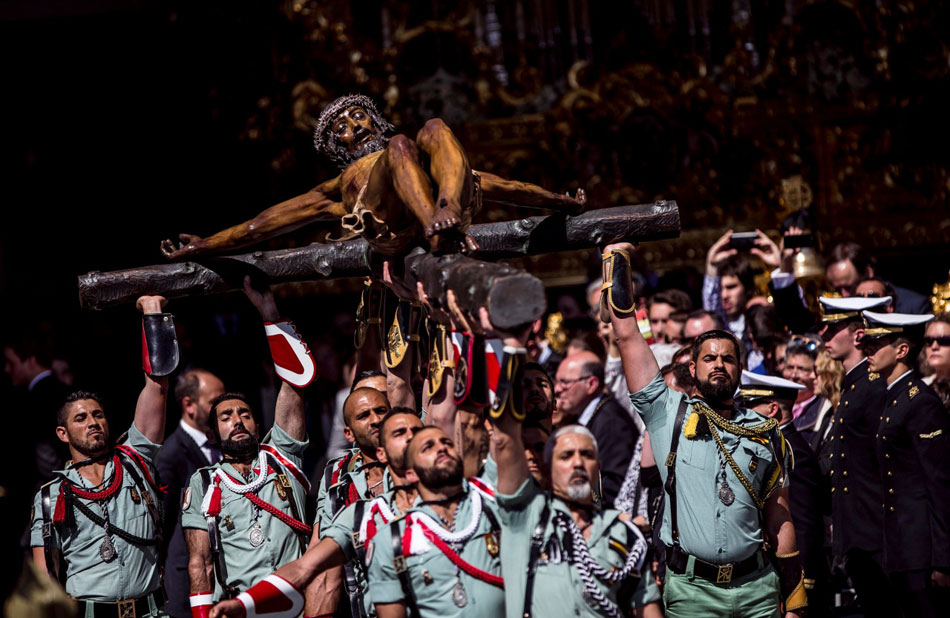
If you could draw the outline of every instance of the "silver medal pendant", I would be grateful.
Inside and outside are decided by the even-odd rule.
[[[100,546],[99,551],[100,556],[105,563],[109,563],[116,559],[117,553],[115,548],[109,536],[106,536]]]
[[[254,547],[258,547],[263,544],[264,540],[264,534],[259,524],[255,523],[249,533],[249,540],[250,544]]]
[[[730,506],[734,502],[735,498],[734,492],[724,479],[718,491],[720,501],[726,506]]]
[[[467,606],[467,594],[460,578],[453,587],[452,592],[452,599],[455,605],[460,608]]]

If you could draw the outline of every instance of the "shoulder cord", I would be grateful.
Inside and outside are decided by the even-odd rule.
[[[145,546],[156,545],[158,541],[157,537],[149,538],[139,537],[128,532],[109,522],[108,534],[114,534],[131,544]],[[74,501],[75,508],[90,520],[96,526],[104,528],[107,522],[104,518],[98,515],[87,506],[79,501]]]
[[[637,534],[637,538],[627,554],[624,566],[620,569],[605,570],[591,555],[583,534],[570,516],[562,512],[558,512],[554,515],[553,522],[556,527],[569,536],[568,558],[570,563],[577,566],[588,595],[595,600],[600,608],[612,617],[620,615],[615,605],[605,597],[594,581],[594,577],[608,584],[616,584],[627,578],[639,566],[646,554],[647,545],[641,534]]]
[[[697,402],[692,405],[698,414],[707,417],[710,432],[716,443],[720,453],[729,465],[760,511],[765,507],[765,501],[761,498],[749,479],[745,476],[738,464],[723,443],[716,426],[737,436],[752,437],[766,434],[778,425],[776,419],[770,419],[753,426],[746,427],[727,420],[723,418],[702,402]]]
[[[481,518],[482,510],[482,499],[479,491],[471,491],[472,513],[472,518],[465,528],[457,532],[451,532],[436,522],[428,515],[420,511],[413,511],[406,517],[414,523],[418,522],[424,525],[440,539],[450,544],[463,543],[473,536],[478,527]]]
[[[257,478],[247,484],[241,484],[235,481],[220,468],[216,469],[213,473],[213,476],[217,476],[220,480],[222,484],[234,493],[239,494],[255,493],[265,485],[269,471],[266,451],[260,451],[258,458],[257,465],[259,471]]]

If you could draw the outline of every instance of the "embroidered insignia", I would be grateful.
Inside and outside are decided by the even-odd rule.
[[[761,444],[764,445],[768,446],[769,442],[767,438],[756,436],[746,436],[748,439]]]
[[[183,497],[182,510],[186,510],[189,508],[191,501],[191,489],[190,487],[186,489]]]
[[[868,375],[868,380],[870,381],[874,381],[880,378],[880,374],[873,372],[869,372]]]
[[[943,434],[943,430],[942,429],[926,434],[919,434],[920,439],[930,439],[935,438]]]
[[[918,395],[920,391],[919,387],[915,385],[910,388],[909,393],[909,398],[913,399],[914,397]]]

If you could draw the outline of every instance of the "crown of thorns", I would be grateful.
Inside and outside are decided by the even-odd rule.
[[[337,98],[323,110],[318,119],[315,127],[313,140],[314,146],[319,152],[330,153],[331,145],[326,137],[331,124],[342,111],[354,106],[360,107],[368,113],[381,131],[386,132],[394,129],[393,125],[382,118],[373,101],[365,95],[353,94]]]

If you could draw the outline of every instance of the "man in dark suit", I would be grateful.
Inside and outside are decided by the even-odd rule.
[[[210,432],[209,417],[212,400],[226,391],[223,384],[213,373],[200,369],[192,369],[180,375],[175,385],[174,394],[182,413],[178,427],[167,438],[156,463],[162,482],[167,484],[164,524],[165,530],[163,538],[168,545],[165,567],[165,584],[168,601],[166,610],[173,618],[190,618],[191,612],[189,601],[188,551],[184,539],[180,521],[182,493],[189,485],[190,479],[197,469],[217,462],[220,458],[218,447],[209,441]]]
[[[829,281],[841,295],[845,297],[852,296],[854,288],[862,278],[875,278],[875,263],[869,254],[859,245],[855,243],[841,243],[833,247],[826,260],[826,275]],[[890,283],[896,296],[894,304],[894,311],[898,313],[915,314],[922,314],[931,310],[931,305],[929,300],[926,296],[908,289]]]
[[[797,545],[805,575],[804,580],[809,602],[808,614],[811,618],[831,615],[831,599],[829,586],[829,567],[824,551],[824,535],[823,514],[830,511],[829,497],[830,493],[814,452],[792,422],[792,406],[804,386],[785,379],[743,371],[740,393],[744,406],[777,420],[787,444],[792,449],[794,465],[789,474],[790,487],[789,492],[790,509],[795,528]]]
[[[553,422],[555,428],[574,423],[586,426],[594,435],[599,446],[599,456],[602,481],[602,496],[606,507],[612,505],[623,482],[640,433],[631,415],[620,403],[604,390],[604,365],[594,353],[584,350],[569,356],[562,361],[557,370],[554,389],[556,401]]]

